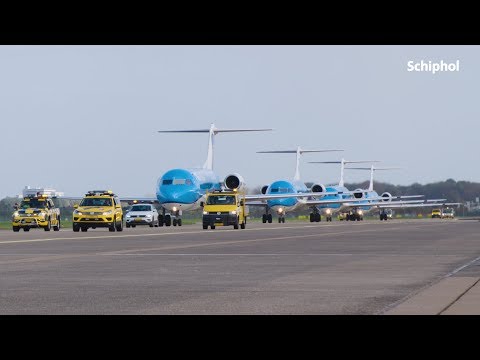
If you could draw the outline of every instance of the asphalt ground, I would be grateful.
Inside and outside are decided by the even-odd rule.
[[[219,227],[214,230],[203,230],[199,224],[179,227],[158,228],[140,227],[112,233],[105,229],[91,229],[86,233],[74,233],[69,229],[53,232],[33,229],[29,232],[0,231],[0,314],[382,314],[405,299],[447,276],[468,272],[468,276],[480,276],[480,265],[472,261],[480,256],[480,222],[432,219],[420,220],[395,220],[388,221],[249,224],[245,230]]]

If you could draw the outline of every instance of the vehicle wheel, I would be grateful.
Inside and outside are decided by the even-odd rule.
[[[73,232],[79,232],[80,229],[79,225],[77,225],[73,224]]]
[[[13,233],[14,232],[19,232],[20,228],[17,226],[12,226]]]
[[[49,219],[47,224],[48,225],[44,227],[45,232],[46,231],[50,231],[51,229],[51,220]]]
[[[272,223],[272,214],[268,214],[267,217],[267,219],[268,223]]]
[[[30,231],[30,228],[26,227],[24,227],[24,232],[26,232]]]
[[[173,226],[177,226],[177,220],[175,217],[173,220]]]
[[[116,218],[114,218],[114,221],[110,224],[109,229],[110,232],[115,232],[116,222]]]
[[[285,223],[285,217],[282,217],[282,223]]]
[[[165,216],[165,226],[171,226],[171,222],[172,220],[170,215],[166,215],[168,216]]]
[[[57,225],[53,227],[54,232],[55,231],[59,231],[61,226],[60,222],[60,218],[57,218]]]
[[[239,229],[239,226],[238,219],[234,225],[233,224],[234,229]]]
[[[245,222],[241,224],[240,225],[241,229],[245,229],[246,227],[246,223]]]
[[[212,230],[215,229],[215,225],[211,225],[211,228]]]
[[[135,225],[131,225],[132,228],[135,228],[137,226]]]
[[[182,226],[182,220],[180,219],[179,218],[177,222],[178,226]]]
[[[262,216],[262,223],[266,223],[267,221],[267,216],[268,215],[264,214]]]
[[[208,224],[203,224],[203,229],[205,229],[203,230],[208,229]]]
[[[152,221],[149,225],[149,227],[154,227],[154,219],[152,219]]]
[[[126,223],[126,228],[130,228],[130,224]]]
[[[116,226],[116,231],[120,232],[123,231],[123,217],[122,217],[119,225]]]
[[[81,231],[83,232],[87,232],[88,228],[86,227],[81,227]]]

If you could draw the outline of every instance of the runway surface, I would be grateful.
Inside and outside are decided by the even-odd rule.
[[[219,228],[215,230],[202,230],[200,224],[179,227],[157,228],[142,227],[111,233],[106,229],[90,230],[86,233],[74,233],[69,229],[47,232],[34,229],[27,233],[22,232],[0,231],[0,314],[381,314],[392,305],[458,269],[480,256],[480,223],[476,221],[434,220],[395,220],[385,222],[376,221],[319,223],[247,224],[247,229]],[[460,269],[478,275],[480,266]]]

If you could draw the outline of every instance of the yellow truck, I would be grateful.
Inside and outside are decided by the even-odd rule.
[[[245,229],[248,215],[248,208],[245,204],[245,194],[237,191],[215,191],[213,192],[207,192],[205,202],[200,203],[203,208],[203,215],[202,219],[203,229],[208,229],[209,225],[213,230],[217,226],[229,226],[233,225],[234,229],[239,229],[237,228]]]
[[[59,231],[61,226],[60,211],[54,204],[52,199],[48,195],[37,193],[39,194],[33,195],[25,196],[19,205],[15,204],[15,210],[12,216],[12,230],[17,233],[21,229],[28,231],[32,228],[42,228],[46,231],[50,231],[53,227],[53,231]]]

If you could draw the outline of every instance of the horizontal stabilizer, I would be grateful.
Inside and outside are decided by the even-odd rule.
[[[270,131],[274,129],[217,129],[215,128],[211,131],[215,134],[219,133],[236,132],[243,132],[262,131]],[[212,130],[211,129],[191,129],[187,130],[167,130],[157,131],[160,133],[208,133]]]
[[[345,151],[342,149],[331,149],[311,150],[306,150],[300,149],[302,150],[298,151],[300,154],[307,153],[311,153],[328,152],[332,152]],[[257,153],[297,153],[297,150],[275,150],[273,151],[257,151]]]

